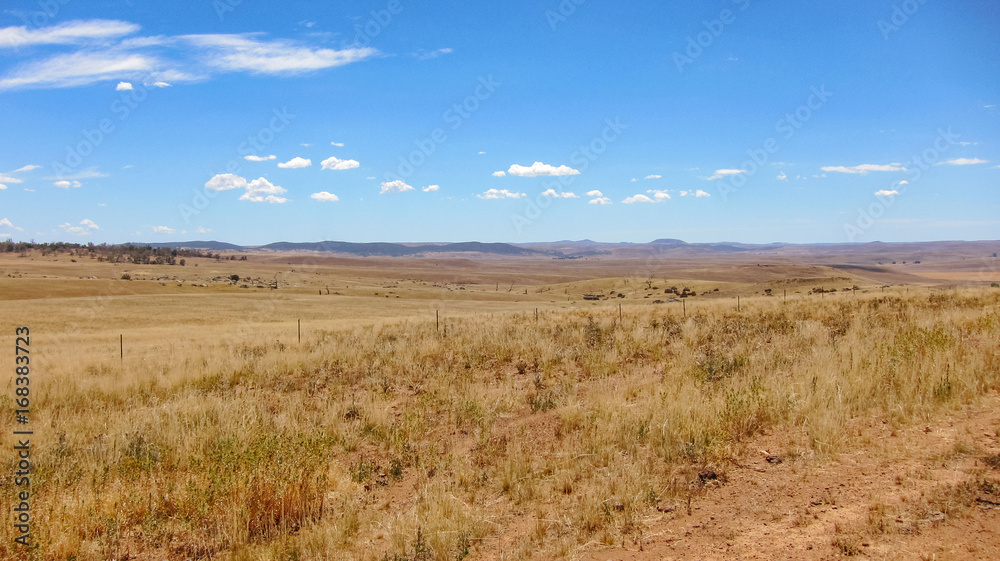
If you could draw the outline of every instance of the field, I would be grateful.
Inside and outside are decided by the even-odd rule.
[[[241,260],[189,258],[184,266],[113,264],[79,253],[0,254],[1,416],[16,431],[15,327],[30,327],[31,543],[27,550],[15,543],[17,437],[8,429],[2,437],[0,556],[6,559],[446,560],[459,559],[825,559],[843,556],[902,559],[994,559],[1000,557],[1000,290],[990,285],[1000,274],[961,256],[908,267],[880,266],[877,257],[728,255],[643,258],[624,254],[580,260],[451,256],[376,259],[301,253],[251,253]]]

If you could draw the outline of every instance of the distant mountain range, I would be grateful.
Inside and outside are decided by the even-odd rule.
[[[730,254],[783,256],[793,258],[810,257],[865,256],[874,260],[915,259],[932,252],[964,258],[992,258],[1000,249],[1000,241],[953,241],[886,243],[882,242],[826,244],[789,244],[785,243],[749,244],[736,242],[690,243],[677,239],[658,239],[647,243],[606,243],[587,240],[527,243],[520,244],[471,242],[451,243],[361,243],[332,241],[310,242],[278,242],[260,246],[243,246],[217,241],[196,241],[135,244],[160,247],[198,249],[210,251],[306,251],[369,257],[395,257],[440,254],[474,254],[504,256],[546,257],[559,259],[606,258],[636,258],[652,254],[675,258],[693,258]]]
[[[432,244],[428,243],[416,244],[386,243],[382,242],[368,243],[361,243],[330,241],[297,243],[289,242],[277,242],[262,246],[240,246],[223,242],[211,241],[188,241],[180,242],[137,244],[158,247],[198,249],[213,251],[308,251],[347,254],[361,256],[382,256],[391,257],[437,253],[476,253],[515,256],[537,255],[545,252],[504,243],[491,243],[471,242]]]

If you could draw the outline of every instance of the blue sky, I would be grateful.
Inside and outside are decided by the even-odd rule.
[[[592,0],[477,2],[260,2],[248,0],[179,0],[168,4],[131,0],[16,0],[3,3],[0,25],[0,237],[41,241],[111,242],[216,239],[247,245],[283,241],[546,241],[570,239],[641,242],[666,237],[698,242],[849,242],[1000,238],[1000,4],[987,0],[877,0],[807,3],[789,1],[619,2]]]

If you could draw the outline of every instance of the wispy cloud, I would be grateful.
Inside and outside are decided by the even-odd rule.
[[[422,189],[423,192],[435,192],[440,190],[440,186],[438,185],[430,185]]]
[[[397,180],[389,182],[382,182],[380,186],[380,194],[405,192],[414,190],[414,188],[401,180]]]
[[[235,72],[245,72],[253,74],[294,74],[341,66],[364,60],[379,53],[375,48],[351,48],[339,49],[317,48],[286,40],[258,40],[254,35],[223,34],[182,35],[179,40],[196,47],[202,52],[202,61],[208,66],[222,71]]]
[[[426,60],[436,58],[446,54],[450,54],[454,52],[452,48],[442,48],[433,51],[427,52],[422,52],[414,53],[414,57],[420,60]]]
[[[951,165],[956,166],[973,165],[984,164],[989,163],[989,160],[985,160],[977,158],[957,158],[934,164],[937,165]]]
[[[863,164],[849,167],[841,166],[831,166],[821,167],[822,171],[829,172],[866,175],[871,172],[894,172],[907,171],[901,162],[881,165],[875,164]]]
[[[326,191],[322,191],[309,195],[312,199],[323,202],[335,202],[340,200],[338,196],[332,193]]]
[[[580,175],[579,171],[566,165],[554,166],[535,161],[531,166],[524,166],[516,164],[511,165],[507,173],[514,176],[525,177],[548,176],[559,176]]]
[[[24,181],[16,177],[0,173],[0,183],[21,183]]]
[[[344,143],[334,142],[329,143],[333,146],[338,147],[344,147],[345,145]]]
[[[649,175],[644,178],[647,180],[661,179],[662,177],[662,175],[654,174],[653,175]]]
[[[881,197],[890,197],[898,195],[900,193],[896,190],[883,190],[885,189],[875,192],[875,195]]]
[[[704,179],[711,181],[719,179],[729,176],[742,174],[746,173],[746,170],[740,169],[719,169],[714,172],[714,174]]]
[[[787,176],[785,172],[781,171],[777,177],[775,178],[781,181],[787,181]]]
[[[155,226],[151,228],[154,233],[163,234],[175,234],[175,229],[165,226]]]
[[[78,188],[82,186],[82,182],[75,180],[63,180],[52,183],[58,188],[64,189],[73,188]]]
[[[0,219],[0,227],[6,227],[11,228],[18,231],[23,231],[23,228],[18,227],[13,224],[7,217]]]
[[[197,229],[197,232],[202,233],[208,233],[212,232],[212,229],[204,227],[199,226]]]
[[[490,189],[481,194],[477,194],[476,196],[481,199],[489,200],[512,199],[519,199],[528,196],[524,193],[512,192],[506,189],[501,190],[495,189]]]
[[[338,49],[331,49],[292,40],[264,38],[260,33],[234,34],[210,34],[121,38],[120,36],[139,30],[139,26],[123,22],[96,20],[92,22],[75,22],[34,30],[19,28],[0,28],[0,48],[43,43],[86,43],[73,52],[57,54],[44,58],[27,61],[0,77],[0,90],[24,88],[62,88],[82,86],[103,81],[117,81],[119,90],[128,90],[137,81],[156,87],[169,87],[171,83],[201,81],[221,72],[240,72],[258,75],[296,75],[358,62],[376,56],[378,49],[357,47]]]
[[[41,168],[43,166],[29,164],[15,170],[12,173],[26,172]]]
[[[312,166],[312,160],[300,157],[295,157],[287,162],[277,164],[277,167],[284,169],[299,169]]]
[[[112,80],[148,74],[161,64],[159,60],[153,57],[137,53],[119,52],[98,52],[83,51],[74,53],[55,55],[41,61],[24,64],[0,79],[0,90],[23,88],[62,88],[86,85],[101,81]]]
[[[610,198],[604,197],[598,197],[588,201],[588,204],[603,205],[609,205],[613,204]]]
[[[115,20],[76,20],[49,27],[31,29],[25,26],[0,28],[0,48],[15,48],[36,45],[75,44],[118,37],[138,32],[141,26],[132,23]]]
[[[275,155],[262,156],[252,155],[248,155],[243,158],[248,161],[257,162],[267,161],[276,159]]]
[[[339,171],[352,169],[360,167],[360,163],[356,160],[342,160],[335,157],[331,157],[321,162],[321,168],[325,170],[332,170]]]

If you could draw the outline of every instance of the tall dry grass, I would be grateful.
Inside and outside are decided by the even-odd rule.
[[[547,312],[536,322],[533,313],[448,320],[446,336],[431,323],[406,322],[308,334],[301,345],[286,345],[262,336],[189,346],[143,360],[74,360],[73,348],[51,359],[34,387],[36,424],[45,424],[33,441],[33,559],[122,559],[155,551],[156,558],[301,559],[459,559],[476,550],[504,551],[504,558],[565,558],[583,544],[642,540],[645,519],[660,505],[684,501],[707,481],[696,474],[707,465],[721,466],[743,453],[748,440],[763,431],[787,427],[808,436],[796,453],[833,454],[852,445],[856,423],[876,417],[901,428],[1000,388],[1000,293],[993,289],[917,295],[751,300],[737,313],[728,302],[700,302],[681,318],[679,309],[650,306],[628,308],[621,322],[616,310]],[[5,455],[0,508],[11,513],[13,455]],[[0,555],[17,556],[10,524],[0,525]],[[0,401],[0,416],[13,416],[9,390]]]

